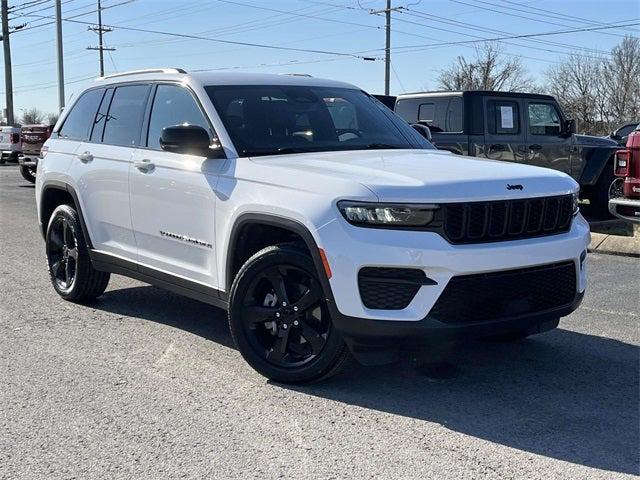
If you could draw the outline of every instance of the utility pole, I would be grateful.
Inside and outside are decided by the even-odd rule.
[[[386,8],[381,10],[369,10],[369,13],[373,15],[378,15],[384,13],[386,18],[385,30],[386,34],[385,61],[385,95],[389,95],[390,89],[391,52],[391,11],[400,11],[405,7],[391,7],[391,0],[386,0]]]
[[[61,1],[62,0],[56,0],[56,34],[57,56],[58,90],[58,95],[59,105],[58,114],[62,111],[65,105],[64,80],[63,52],[62,31]]]
[[[8,17],[8,0],[1,0],[1,9],[2,37],[4,57],[5,79],[5,92],[7,116],[7,125],[14,125],[13,98],[12,73],[10,47]]]
[[[114,51],[116,48],[109,48],[104,46],[103,39],[103,33],[110,32],[112,31],[112,28],[102,26],[101,5],[101,0],[97,0],[98,10],[98,26],[88,27],[88,29],[98,33],[99,39],[99,47],[87,47],[88,50],[99,50],[100,77],[104,76],[104,51]]]
[[[385,95],[389,95],[390,89],[390,85],[391,45],[391,0],[387,0],[386,11],[386,36],[385,59]]]

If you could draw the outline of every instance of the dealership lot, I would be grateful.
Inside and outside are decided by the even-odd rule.
[[[557,330],[519,343],[504,345],[483,342],[454,347],[392,366],[366,368],[354,365],[338,377],[321,384],[293,388],[270,383],[250,369],[233,347],[223,311],[116,275],[104,296],[84,307],[61,301],[49,284],[36,218],[33,187],[22,179],[16,166],[1,166],[0,177],[0,478],[274,478],[279,476],[301,478],[629,478],[639,473],[639,328],[638,258],[589,255],[590,285],[581,309],[563,320]]]

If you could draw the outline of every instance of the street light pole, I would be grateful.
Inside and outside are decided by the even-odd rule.
[[[386,36],[385,59],[385,95],[389,95],[390,89],[390,75],[391,53],[391,0],[387,0],[386,11]]]

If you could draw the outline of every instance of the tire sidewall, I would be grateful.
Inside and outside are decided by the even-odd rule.
[[[240,269],[231,287],[229,299],[229,323],[232,336],[238,349],[245,360],[256,370],[263,375],[273,380],[285,383],[303,383],[315,381],[325,376],[332,370],[343,354],[346,347],[343,339],[331,322],[327,341],[321,353],[309,363],[299,367],[291,368],[278,367],[268,362],[255,351],[247,336],[249,334],[242,323],[242,309],[243,301],[256,274],[266,268],[278,265],[287,264],[303,269],[321,285],[320,279],[310,256],[292,247],[282,246],[272,246],[264,249],[252,256]],[[323,314],[329,315],[328,308],[323,308]]]

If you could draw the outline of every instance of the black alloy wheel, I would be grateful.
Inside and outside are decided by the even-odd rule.
[[[67,291],[71,289],[75,280],[76,276],[78,260],[78,254],[77,241],[73,230],[67,218],[61,216],[55,218],[50,228],[50,234],[47,240],[47,254],[51,271],[52,279],[61,291]]]
[[[285,383],[306,383],[329,377],[337,373],[349,357],[349,351],[339,332],[333,326],[320,279],[308,251],[296,244],[282,244],[268,247],[256,253],[240,268],[231,288],[229,298],[229,322],[232,335],[240,352],[248,363],[261,374],[273,380]]]
[[[292,265],[278,265],[267,268],[258,273],[249,288],[247,299],[243,307],[243,319],[251,344],[256,351],[264,356],[265,360],[279,367],[297,367],[309,362],[321,353],[329,335],[330,327],[328,316],[321,305],[322,291],[318,282],[305,271]]]

